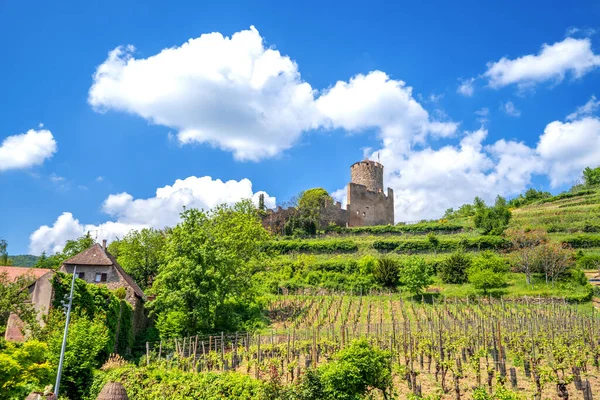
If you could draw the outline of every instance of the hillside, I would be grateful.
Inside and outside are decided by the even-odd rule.
[[[10,261],[11,265],[17,266],[30,267],[34,266],[38,258],[37,256],[31,255],[16,255],[12,256],[7,256]]]
[[[483,250],[495,250],[510,260],[509,241],[501,236],[483,236],[474,227],[472,217],[456,219],[432,221],[411,225],[383,226],[339,229],[310,238],[278,237],[270,243],[269,249],[274,255],[266,263],[265,269],[258,273],[258,280],[269,292],[277,292],[282,286],[292,290],[307,287],[363,292],[377,288],[376,284],[368,278],[368,272],[377,259],[384,257],[394,258],[401,262],[411,255],[420,255],[436,270],[440,262],[457,249],[464,248],[474,255]],[[585,190],[576,194],[564,194],[513,209],[509,228],[541,228],[547,231],[551,240],[559,242],[575,250],[581,250],[584,255],[600,255],[600,190]],[[512,274],[509,279],[508,295],[549,295],[566,296],[584,294],[570,284],[548,288],[539,276],[532,286],[522,284],[522,274]],[[433,287],[446,295],[464,296],[472,293],[470,285],[443,285],[436,278]]]

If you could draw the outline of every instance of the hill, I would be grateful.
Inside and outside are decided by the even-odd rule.
[[[16,255],[12,256],[8,256],[9,261],[10,259],[11,265],[17,266],[30,267],[34,266],[37,261],[38,257],[39,256],[29,255]]]

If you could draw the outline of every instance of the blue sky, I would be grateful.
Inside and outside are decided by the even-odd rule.
[[[1,237],[9,242],[9,254],[52,252],[89,229],[97,239],[121,237],[128,229],[175,224],[182,205],[206,208],[266,192],[269,205],[282,202],[305,188],[322,186],[343,202],[350,164],[367,156],[380,158],[386,169],[386,184],[395,189],[396,221],[432,218],[479,195],[490,201],[498,194],[511,197],[529,187],[559,192],[576,182],[584,165],[600,163],[600,122],[598,118],[600,78],[600,3],[593,1],[463,2],[308,2],[284,5],[279,2],[137,2],[125,1],[49,2],[8,0],[0,3],[0,34],[3,52],[0,67],[0,133]]]

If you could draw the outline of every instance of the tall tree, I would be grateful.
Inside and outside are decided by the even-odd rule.
[[[600,167],[593,168],[587,167],[583,170],[583,175],[584,181],[586,186],[590,186],[599,185],[600,183]]]
[[[4,265],[5,266],[9,265],[9,262],[7,248],[8,245],[5,239],[0,239],[0,265]]]
[[[195,209],[185,210],[181,215],[182,220],[168,235],[164,250],[164,264],[160,266],[152,291],[156,294],[156,298],[152,303],[152,309],[157,315],[157,326],[163,337],[177,335],[215,331],[240,317],[233,311],[253,302],[254,294],[251,288],[252,262],[260,257],[262,247],[269,236],[261,224],[256,207],[248,199],[231,206],[220,206],[208,212]]]
[[[150,228],[139,231],[134,230],[129,232],[123,239],[111,243],[109,247],[109,251],[116,256],[118,262],[125,270],[137,283],[144,290],[150,287],[155,276],[158,272],[159,266],[163,261],[163,256],[162,254],[166,238],[166,232]]]

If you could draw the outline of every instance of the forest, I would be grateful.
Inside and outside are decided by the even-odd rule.
[[[131,399],[366,399],[589,399],[600,390],[600,319],[595,300],[600,291],[594,284],[600,265],[600,169],[585,168],[583,182],[558,196],[532,189],[510,200],[498,196],[492,205],[478,198],[437,219],[410,224],[358,227],[320,226],[319,209],[331,196],[322,189],[312,189],[300,194],[282,232],[271,232],[263,226],[264,201],[257,206],[249,200],[208,210],[185,209],[177,226],[133,231],[108,245],[108,250],[146,294],[145,309],[151,323],[135,336],[131,328],[132,311],[122,292],[76,279],[75,291],[59,399],[96,399],[106,382],[121,382]],[[64,306],[71,278],[58,271],[52,281],[56,298],[41,327],[23,289],[32,283],[26,277],[13,281],[0,273],[0,330],[4,329],[11,311],[24,320],[27,339],[23,344],[0,340],[0,399],[23,399],[33,391],[52,393],[65,323]],[[3,263],[57,270],[64,261],[94,244],[94,238],[86,235],[67,242],[62,251],[38,256],[8,256],[6,241],[0,247]]]

